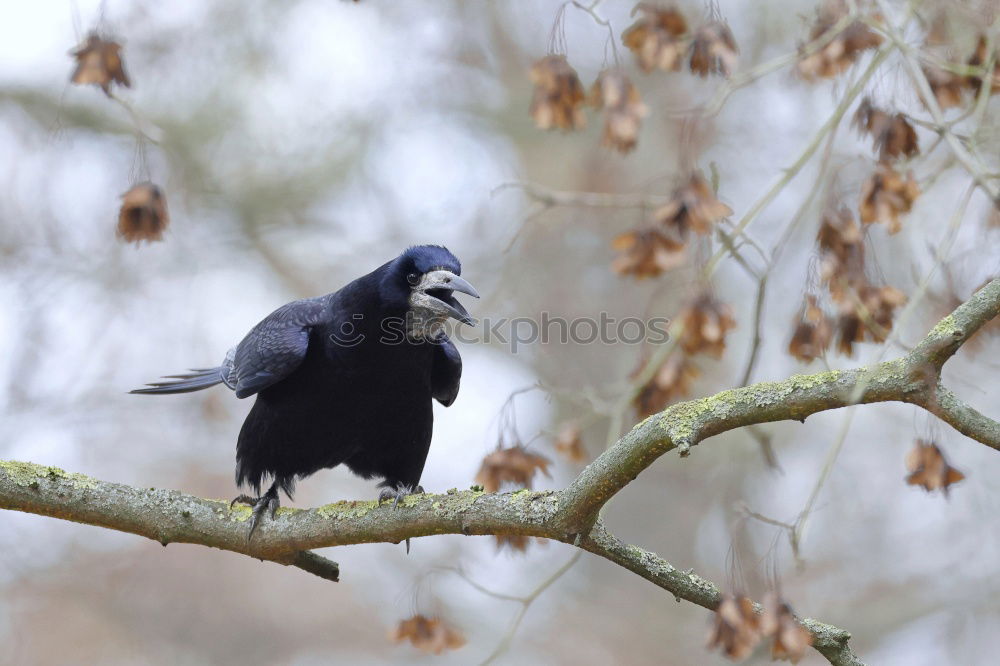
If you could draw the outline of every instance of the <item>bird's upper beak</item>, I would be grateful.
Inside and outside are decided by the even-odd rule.
[[[436,270],[426,273],[411,295],[411,305],[428,309],[443,316],[453,318],[463,323],[474,326],[478,323],[456,299],[449,297],[442,299],[426,292],[436,290],[444,290],[463,293],[479,298],[479,294],[473,286],[463,278],[447,270]]]

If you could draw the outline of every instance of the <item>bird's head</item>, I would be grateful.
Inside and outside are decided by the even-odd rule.
[[[445,247],[430,245],[410,247],[391,263],[383,285],[383,293],[401,305],[413,316],[421,331],[440,326],[447,318],[453,318],[464,324],[475,325],[476,321],[454,297],[453,292],[459,292],[479,298],[478,292],[461,275],[461,265],[458,259]]]

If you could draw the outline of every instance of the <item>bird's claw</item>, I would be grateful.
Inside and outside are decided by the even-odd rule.
[[[230,509],[238,503],[247,505],[252,508],[249,531],[247,537],[247,543],[249,544],[253,534],[258,526],[262,515],[267,511],[272,521],[275,517],[276,511],[280,505],[279,498],[274,488],[273,488],[260,497],[254,497],[244,494],[237,497],[231,502]]]
[[[412,486],[401,484],[392,488],[387,487],[382,489],[378,497],[379,504],[388,499],[393,499],[393,508],[398,507],[400,500],[412,494],[421,494],[425,492],[421,485]]]

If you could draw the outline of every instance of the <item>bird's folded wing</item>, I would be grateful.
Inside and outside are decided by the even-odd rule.
[[[300,365],[307,353],[311,329],[321,322],[326,310],[325,297],[296,301],[282,306],[257,324],[227,357],[223,367],[222,374],[225,383],[236,392],[238,398],[248,397],[286,378]]]
[[[443,336],[438,342],[433,356],[432,379],[432,396],[446,407],[450,406],[456,399],[459,391],[462,368],[462,361],[458,350],[454,344],[447,336]]]

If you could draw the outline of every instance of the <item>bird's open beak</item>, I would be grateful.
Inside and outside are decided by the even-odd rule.
[[[479,298],[479,294],[473,286],[463,278],[447,270],[435,270],[425,274],[411,296],[411,304],[417,306],[428,309],[443,316],[453,318],[463,323],[474,326],[478,323],[456,299],[449,297],[443,299],[426,293],[433,290],[444,290],[463,293]]]

